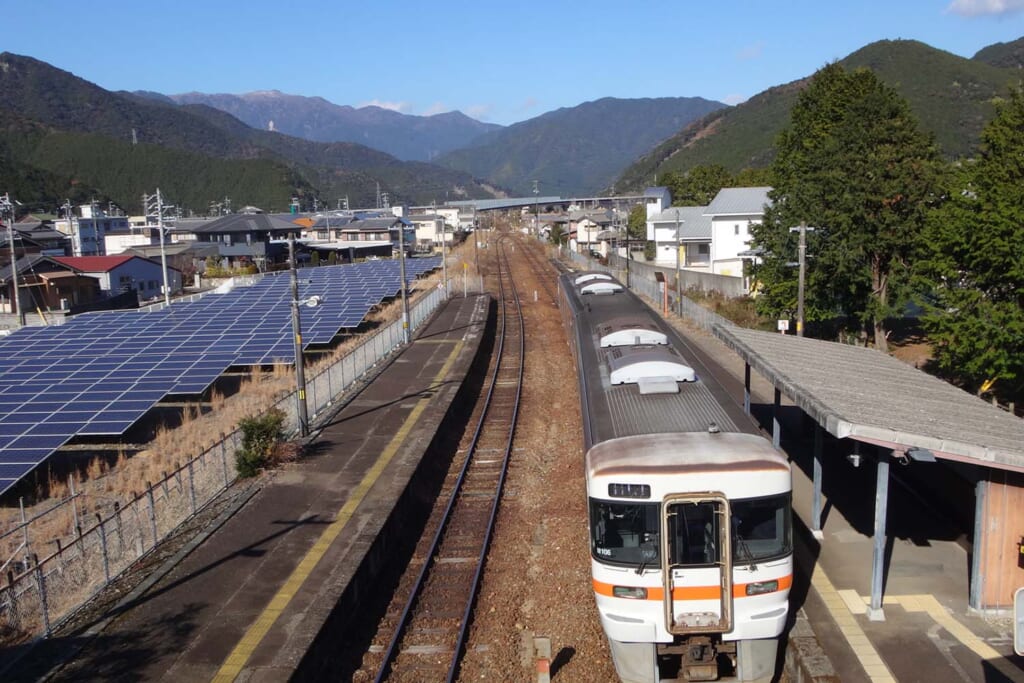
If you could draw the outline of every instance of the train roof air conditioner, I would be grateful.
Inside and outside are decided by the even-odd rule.
[[[597,329],[600,340],[600,346],[604,348],[622,346],[659,345],[668,345],[667,336],[657,328],[654,322],[649,316],[642,315],[618,317],[598,325]]]
[[[696,380],[696,375],[693,369],[685,363],[676,350],[670,347],[649,345],[616,347],[607,353],[607,361],[611,385],[637,384],[641,394],[664,393],[678,393],[678,382],[691,382]]]
[[[611,276],[605,273],[599,272],[591,272],[578,275],[574,280],[574,285],[579,286],[587,282],[595,280],[601,280],[610,281],[614,279]]]
[[[623,291],[623,286],[613,281],[599,281],[595,280],[579,286],[579,291],[581,295],[593,294],[594,295],[605,295],[612,294]]]

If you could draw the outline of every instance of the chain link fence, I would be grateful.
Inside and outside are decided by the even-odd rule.
[[[235,460],[243,436],[236,429],[159,481],[146,484],[145,490],[126,503],[73,489],[67,498],[29,520],[22,515],[21,523],[0,535],[0,541],[18,548],[0,567],[0,647],[51,634],[52,629],[153,549],[180,526],[230,486],[236,480]],[[307,382],[307,408],[313,421],[325,412],[350,387],[401,345],[404,336],[401,319],[385,326]],[[421,326],[446,298],[443,289],[433,289],[410,309],[410,332]],[[275,405],[286,415],[285,431],[294,434],[298,429],[296,394],[294,390]],[[49,530],[62,524],[73,531],[69,537],[51,539]]]

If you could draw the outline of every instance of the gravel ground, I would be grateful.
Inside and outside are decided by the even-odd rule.
[[[591,588],[581,425],[577,381],[557,307],[543,289],[518,248],[512,256],[523,305],[526,331],[526,359],[523,395],[511,466],[460,677],[460,681],[507,681],[534,680],[533,637],[542,635],[551,639],[552,679],[560,682],[617,680],[597,613]]]

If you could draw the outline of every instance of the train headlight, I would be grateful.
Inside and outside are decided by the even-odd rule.
[[[642,600],[647,598],[647,589],[644,587],[618,586],[613,586],[613,597],[632,599],[638,599]]]
[[[747,584],[745,590],[747,596],[759,595],[779,591],[779,580],[772,580],[770,581],[757,582]]]

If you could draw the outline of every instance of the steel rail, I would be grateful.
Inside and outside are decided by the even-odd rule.
[[[519,363],[512,414],[501,468],[482,545],[448,669],[447,680],[453,681],[458,672],[472,610],[474,606],[488,549],[496,522],[498,507],[506,476],[521,394],[525,347],[520,299],[510,272],[509,265],[502,238],[498,243],[498,289],[502,305],[497,340],[496,358],[483,402],[484,406],[474,430],[466,457],[445,507],[442,518],[432,539],[427,557],[415,580],[383,657],[375,682],[385,681],[392,672],[392,667],[401,652],[399,647],[414,616],[414,611],[419,603],[452,519],[487,420],[491,413],[495,391],[505,358],[505,343],[509,332],[508,318],[514,314],[518,323],[519,336],[517,353]],[[509,299],[505,294],[507,277],[515,311],[509,311]]]

